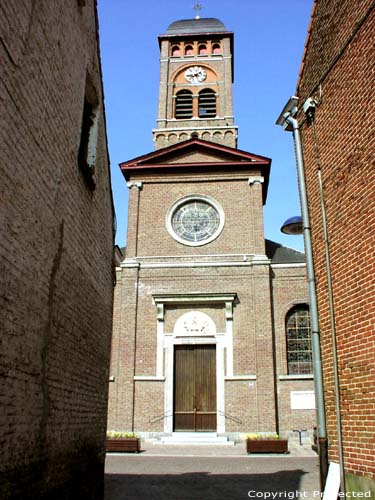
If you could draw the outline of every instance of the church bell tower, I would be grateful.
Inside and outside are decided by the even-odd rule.
[[[233,33],[226,30],[222,22],[214,18],[199,18],[177,21],[170,24],[165,34],[159,36],[160,54],[160,81],[157,128],[152,131],[156,149],[158,149],[193,138],[203,139],[235,148],[237,144],[237,128],[234,124],[232,98],[233,68]]]

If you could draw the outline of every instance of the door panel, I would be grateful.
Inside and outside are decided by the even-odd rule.
[[[212,431],[216,430],[216,350],[214,345],[203,345],[201,346],[176,346],[174,364],[175,369],[174,388],[174,430],[179,431]]]

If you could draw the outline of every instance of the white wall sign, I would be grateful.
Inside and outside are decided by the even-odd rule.
[[[291,409],[315,409],[315,396],[314,391],[291,391],[290,393],[291,405]]]
[[[338,496],[340,485],[340,468],[339,463],[331,462],[329,467],[323,498],[323,500],[336,500]]]

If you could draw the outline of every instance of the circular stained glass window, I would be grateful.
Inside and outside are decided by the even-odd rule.
[[[189,196],[180,200],[171,207],[167,217],[167,227],[172,236],[179,242],[192,246],[196,246],[205,244],[216,238],[220,233],[224,224],[224,215],[222,209],[215,201],[210,198],[205,196],[193,197]]]

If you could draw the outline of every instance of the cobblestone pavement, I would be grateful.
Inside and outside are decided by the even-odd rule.
[[[310,499],[319,497],[318,461],[316,455],[310,453],[309,446],[292,449],[290,455],[265,455],[253,456],[247,455],[243,444],[232,447],[226,446],[171,446],[153,445],[143,446],[142,454],[108,454],[106,461],[106,477],[105,500],[244,500],[250,498],[263,500]]]

